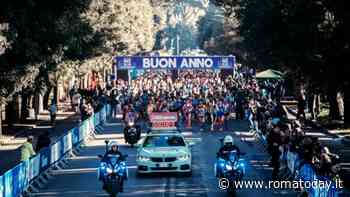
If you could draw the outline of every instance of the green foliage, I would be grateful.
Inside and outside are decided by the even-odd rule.
[[[95,50],[101,43],[100,39],[101,35],[93,30],[87,22],[81,17],[81,13],[86,11],[90,4],[90,0],[63,0],[59,1],[31,0],[6,0],[1,2],[0,11],[0,24],[8,24],[8,28],[5,33],[6,39],[11,45],[4,53],[0,55],[1,70],[0,87],[2,95],[5,99],[25,87],[31,87],[35,89],[42,88],[44,84],[50,83],[45,76],[50,72],[55,71],[58,64],[63,61],[68,60],[84,59],[94,54]],[[32,66],[35,72],[27,72]],[[21,78],[29,80],[22,81]]]
[[[71,35],[69,32],[72,28],[62,28],[61,24],[72,24],[70,20],[76,17],[75,24],[83,23],[79,21],[79,14],[85,9],[89,2],[88,0],[72,0],[52,1],[38,0],[34,1],[30,0],[21,1],[19,0],[7,0],[1,3],[0,18],[9,24],[10,28],[10,38],[13,43],[11,50],[8,51],[6,55],[9,67],[15,64],[20,64],[24,65],[30,63],[36,63],[44,61],[50,61],[53,55],[62,49]],[[70,17],[66,17],[68,12]],[[84,35],[80,31],[79,35]],[[62,20],[63,19],[70,19],[68,20]]]
[[[344,51],[344,45],[348,45],[349,41],[340,36],[336,31],[343,31],[345,26],[341,24],[347,20],[342,14],[337,18],[338,7],[341,3],[332,1],[322,0],[314,0],[310,1],[298,0],[241,0],[239,14],[241,23],[240,32],[244,39],[243,43],[249,55],[249,58],[258,63],[279,65],[291,70],[297,71],[299,75],[302,75],[314,82],[322,84],[329,83],[343,72],[345,68],[336,62],[341,58],[338,51]],[[343,80],[347,80],[344,76]]]
[[[349,1],[345,0],[336,1],[326,0],[240,0],[238,14],[240,22],[239,30],[240,34],[243,38],[243,48],[247,55],[247,60],[257,65],[261,64],[266,65],[275,65],[290,71],[294,76],[294,80],[306,83],[312,92],[316,90],[327,95],[332,108],[337,108],[335,100],[337,91],[341,91],[345,93],[345,115],[350,112],[350,84],[350,68],[348,65],[348,58],[350,54],[350,22]],[[350,123],[350,115],[348,114],[346,119]],[[222,0],[215,0],[221,2],[226,2]]]

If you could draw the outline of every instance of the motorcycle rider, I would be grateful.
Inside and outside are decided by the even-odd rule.
[[[224,159],[227,159],[228,153],[232,151],[237,151],[237,155],[240,155],[240,149],[235,145],[234,144],[234,140],[232,136],[228,135],[224,137],[223,142],[223,146],[219,149],[218,153],[218,157],[220,157]]]
[[[234,145],[234,140],[232,136],[228,135],[223,138],[222,140],[223,145],[219,150],[217,154],[217,158],[221,158],[227,161],[228,159],[229,161],[229,153],[232,151],[236,151],[238,156],[240,155],[240,151],[238,147]],[[223,173],[222,169],[218,167],[218,164],[216,168],[216,172],[215,174],[218,178],[222,177]]]
[[[108,155],[118,155],[121,159],[122,161],[123,159],[123,154],[119,151],[119,147],[117,143],[115,142],[111,142],[110,148],[105,154],[103,160],[103,161],[107,162],[106,161],[108,157]],[[122,180],[121,178],[120,185],[120,192],[123,192],[123,186],[124,180],[128,179],[127,178],[125,175]],[[106,189],[106,186],[104,180],[103,181],[103,189]]]

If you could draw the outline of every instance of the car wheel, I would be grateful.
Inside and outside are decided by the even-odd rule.
[[[137,171],[136,173],[136,177],[139,178],[143,178],[144,176],[144,174],[140,173]]]

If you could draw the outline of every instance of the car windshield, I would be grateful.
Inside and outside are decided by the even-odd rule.
[[[170,147],[185,146],[185,143],[182,137],[181,136],[169,135],[165,136],[161,135],[162,136],[148,136],[145,141],[143,145],[143,147]]]

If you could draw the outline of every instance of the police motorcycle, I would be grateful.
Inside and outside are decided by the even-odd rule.
[[[238,153],[237,150],[232,150],[225,154],[226,156],[224,159],[218,152],[217,155],[217,159],[215,165],[214,163],[215,176],[220,179],[221,179],[221,181],[224,179],[227,185],[226,184],[227,187],[222,189],[226,189],[228,195],[231,196],[235,196],[236,194],[236,190],[234,182],[241,181],[243,178],[245,174],[245,161],[242,157],[241,159],[240,157],[245,155],[245,153]],[[220,139],[221,145],[222,147],[224,139]]]
[[[128,171],[125,160],[129,156],[127,155],[123,155],[107,154],[108,152],[109,141],[107,140],[105,141],[106,147],[106,153],[103,157],[103,155],[98,155],[98,156],[101,160],[100,165],[98,168],[98,180],[103,182],[103,188],[110,196],[115,197],[116,197],[118,193],[123,191],[123,184],[124,180],[126,180],[128,176]]]
[[[125,142],[129,144],[133,147],[140,139],[141,135],[141,129],[139,125],[136,125],[136,118],[137,120],[136,113],[134,112],[128,112],[132,114],[127,114],[125,120],[124,136]]]

